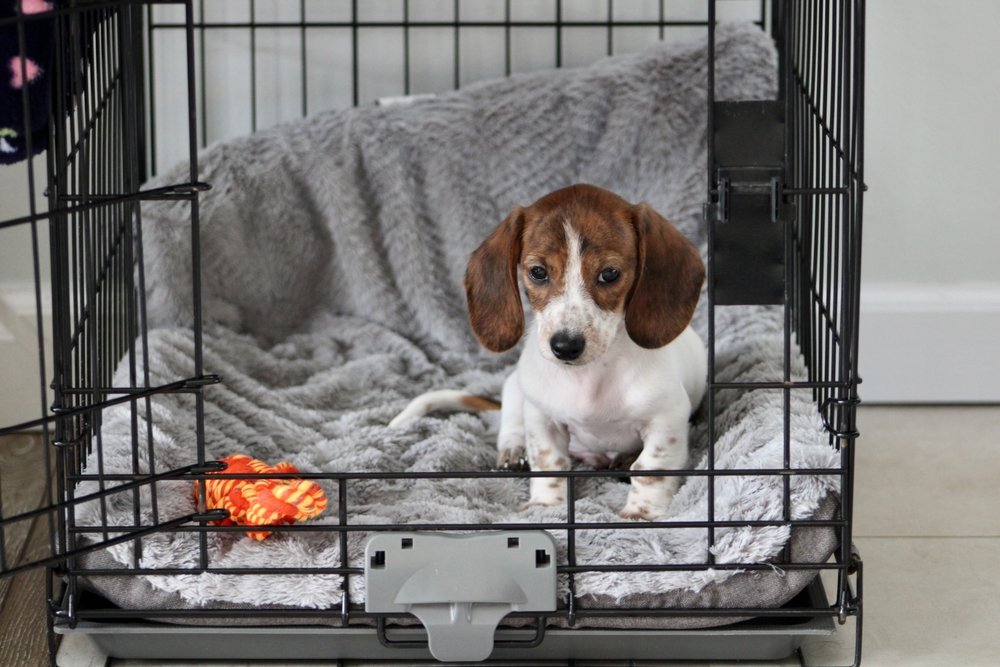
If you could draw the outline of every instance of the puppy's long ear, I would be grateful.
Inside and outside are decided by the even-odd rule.
[[[639,264],[638,276],[628,300],[625,315],[626,329],[631,339],[642,347],[651,349],[664,346],[682,333],[692,319],[705,278],[705,267],[696,247],[671,224],[647,204],[641,203],[632,207],[632,221],[637,235]]]
[[[524,211],[521,207],[515,207],[507,217],[471,255],[464,280],[467,297],[470,322],[477,340],[485,347],[494,352],[503,352],[515,346],[523,334],[525,321],[517,277],[517,270],[521,254]]]

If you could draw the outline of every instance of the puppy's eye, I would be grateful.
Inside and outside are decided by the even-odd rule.
[[[617,269],[609,267],[601,271],[598,277],[598,281],[602,283],[612,283],[618,280],[620,273]]]
[[[548,275],[547,271],[544,267],[540,266],[534,266],[529,270],[529,274],[533,281],[541,283],[546,281],[548,279]]]

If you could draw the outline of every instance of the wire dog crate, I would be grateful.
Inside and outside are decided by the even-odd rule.
[[[0,242],[20,244],[33,269],[32,305],[38,349],[36,414],[0,428],[0,435],[38,430],[48,494],[39,508],[0,508],[0,576],[40,566],[50,567],[48,599],[51,636],[84,631],[120,657],[428,660],[427,639],[419,627],[392,625],[401,614],[371,612],[347,594],[349,580],[366,574],[347,560],[349,534],[405,535],[506,530],[564,532],[569,550],[555,568],[571,582],[554,611],[513,613],[521,627],[498,629],[492,659],[573,664],[586,659],[765,659],[801,654],[802,641],[854,618],[854,665],[861,659],[861,559],[852,544],[854,450],[857,439],[859,286],[863,181],[864,0],[708,0],[704,2],[446,2],[391,0],[383,3],[241,0],[225,11],[205,0],[69,0],[42,11],[0,19],[0,28],[23,57],[40,30],[52,41],[45,96],[23,87],[19,101],[23,127],[14,127],[29,157],[45,142],[44,179],[28,161],[24,214],[0,222]],[[350,522],[349,488],[360,480],[420,478],[421,473],[308,473],[336,490],[338,523],[303,527],[336,535],[341,562],[324,569],[242,570],[223,573],[301,576],[331,574],[344,577],[342,604],[336,608],[119,608],[91,591],[90,580],[216,573],[207,547],[209,534],[242,529],[216,525],[218,510],[167,516],[156,507],[159,484],[199,482],[220,469],[206,453],[205,406],[220,379],[203,361],[199,200],[212,184],[201,181],[198,151],[212,142],[325,108],[369,104],[377,97],[441,91],[526,69],[560,67],[688,35],[708,37],[706,196],[703,215],[708,237],[708,469],[679,472],[708,478],[709,500],[705,521],[652,525],[657,529],[699,528],[709,536],[730,524],[714,516],[714,479],[736,474],[773,476],[784,484],[783,518],[758,525],[835,530],[838,544],[829,562],[795,562],[789,547],[772,563],[718,563],[710,551],[699,564],[578,564],[573,550],[578,530],[621,530],[625,524],[591,525],[575,520],[574,482],[588,476],[625,477],[623,471],[568,471],[566,522],[537,524],[360,525]],[[574,576],[590,571],[612,576],[672,570],[775,570],[826,573],[831,601],[818,578],[784,607],[582,607],[574,597]],[[142,205],[153,201],[185,209],[189,221],[191,369],[168,383],[153,383],[143,362],[149,348]],[[752,471],[715,469],[716,399],[723,392],[779,392],[784,403],[784,466]],[[784,332],[783,377],[767,382],[719,381],[714,357],[717,308],[765,303],[782,308]],[[779,58],[779,94],[775,101],[718,101],[714,94],[714,43],[718,19],[751,19],[774,38]],[[791,394],[807,390],[839,456],[838,467],[820,470],[793,468],[789,430]],[[171,394],[187,397],[193,448],[188,466],[157,468],[156,401]],[[839,502],[833,519],[793,519],[789,499],[791,478],[801,474],[828,475],[838,483]],[[181,571],[150,569],[143,562],[144,539],[164,533],[195,533],[200,541],[199,567]],[[124,404],[131,411],[132,474],[107,473],[103,465],[105,411]],[[579,626],[584,619],[688,617],[735,619],[732,625],[694,630],[613,630]],[[48,558],[20,559],[18,536],[40,521],[51,536]],[[236,102],[208,85],[237,56],[247,98]],[[120,544],[134,544],[129,566],[96,566],[86,555]],[[316,42],[342,40],[343,72],[329,74],[329,63],[316,60]],[[147,178],[179,160],[186,165],[184,180],[145,188]],[[398,68],[391,74],[369,68],[373,52],[398,52]],[[131,525],[109,522],[107,506],[119,502],[135,507]],[[434,475],[455,478],[528,477],[532,473],[458,471]],[[808,378],[795,378],[790,361],[796,344],[806,360]],[[268,67],[273,52],[290,61],[293,78]],[[101,506],[96,523],[82,521],[77,510],[88,503]],[[140,520],[139,503],[152,501],[153,522]],[[492,59],[482,55],[484,34],[496,44]],[[31,122],[41,114],[48,120],[40,135]],[[21,81],[32,78],[22,57]],[[51,309],[51,346],[44,329]],[[11,485],[0,469],[0,491]]]

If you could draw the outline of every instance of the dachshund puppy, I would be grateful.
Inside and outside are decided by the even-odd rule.
[[[575,456],[598,468],[629,466],[631,470],[669,470],[687,465],[689,422],[705,391],[707,367],[705,344],[689,326],[705,279],[705,267],[695,246],[646,203],[633,205],[610,192],[592,185],[574,185],[549,194],[527,207],[516,207],[471,256],[465,278],[470,321],[476,339],[491,352],[507,351],[527,336],[516,368],[503,385],[498,467],[505,469],[523,468],[525,461],[535,471],[568,471]],[[654,519],[665,512],[679,484],[678,477],[633,476],[622,518]],[[436,391],[416,398],[390,425],[440,409],[479,410],[496,408],[496,403],[458,391]],[[529,504],[552,505],[566,503],[566,479],[531,478]],[[519,277],[535,316],[527,326],[519,287]]]

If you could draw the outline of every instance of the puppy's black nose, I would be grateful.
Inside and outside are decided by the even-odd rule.
[[[577,359],[582,353],[585,347],[586,342],[583,336],[575,335],[564,332],[559,332],[552,336],[550,343],[551,348],[555,356],[560,360],[569,361]]]

